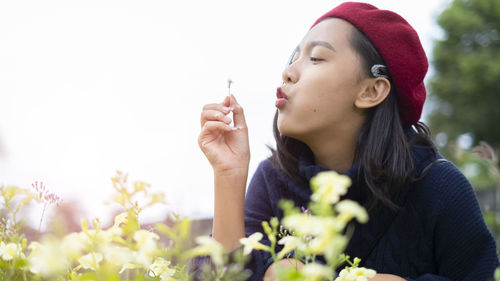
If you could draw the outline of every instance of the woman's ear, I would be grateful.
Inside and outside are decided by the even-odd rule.
[[[354,103],[357,108],[363,108],[361,109],[371,108],[376,106],[386,99],[391,89],[391,85],[387,78],[379,77],[375,78],[368,79],[366,86],[363,91],[357,97]]]

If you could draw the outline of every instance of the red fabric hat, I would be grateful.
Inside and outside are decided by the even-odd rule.
[[[409,23],[396,13],[386,10],[381,10],[369,4],[353,2],[347,2],[338,6],[325,14],[314,23],[311,28],[324,19],[330,17],[340,18],[349,22],[366,35],[368,39],[372,42],[379,52],[384,60],[387,66],[398,93],[398,101],[400,114],[403,124],[408,125],[416,124],[419,121],[426,96],[426,90],[423,81],[428,68],[428,61],[420,41],[416,32],[409,24]]]

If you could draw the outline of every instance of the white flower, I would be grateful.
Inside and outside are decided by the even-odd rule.
[[[78,261],[80,264],[84,269],[89,269],[95,271],[99,270],[99,264],[103,259],[103,257],[101,253],[97,253],[93,252],[79,258]]]
[[[134,233],[134,239],[137,243],[138,248],[139,247],[143,247],[146,244],[155,243],[154,240],[158,240],[159,238],[159,236],[155,233],[145,230],[139,230]]]
[[[351,179],[347,176],[339,174],[333,171],[328,171],[319,173],[311,179],[311,188],[313,189],[313,193],[310,200],[317,202],[327,202],[333,204],[338,203],[340,196],[346,194],[348,188],[351,184]]]
[[[254,233],[248,237],[242,238],[240,239],[240,243],[245,246],[244,247],[243,254],[246,255],[250,254],[250,253],[253,249],[258,250],[264,250],[269,251],[270,247],[259,242],[263,237],[263,234],[259,232]]]
[[[334,232],[330,232],[312,239],[307,248],[307,251],[313,254],[320,254],[324,255],[327,261],[333,261],[337,259],[338,255],[342,253],[347,245],[349,239],[339,234]]]
[[[376,275],[376,271],[371,269],[363,268],[365,267],[356,268],[346,267],[340,272],[338,277],[334,280],[337,281],[366,281],[375,276]]]
[[[156,254],[158,250],[156,241],[160,237],[155,233],[149,231],[143,230],[137,230],[134,235],[134,239],[137,243],[138,250],[135,254],[135,262],[142,265],[147,268],[152,262],[153,258]]]
[[[346,222],[350,221],[352,218],[356,218],[360,223],[366,223],[368,220],[368,215],[365,209],[360,205],[356,202],[351,200],[342,200],[342,201],[338,203],[335,207],[338,213],[339,211],[339,216]]]
[[[163,281],[168,281],[173,280],[175,279],[171,278],[175,273],[175,269],[169,268],[170,262],[160,257],[156,258],[149,268],[149,276],[152,277],[158,277]]]
[[[96,221],[96,229],[88,229],[86,221],[82,219],[82,232],[86,237],[86,242],[90,245],[96,243],[96,244],[105,245],[110,243],[115,240],[120,240],[123,233],[123,230],[119,227],[114,226],[106,230],[102,230],[101,226],[99,221]],[[116,224],[116,219],[115,222]]]
[[[329,224],[327,220],[332,220],[331,218],[327,218],[316,216],[312,216],[307,214],[301,213],[290,215],[285,217],[282,221],[283,226],[291,230],[292,230],[301,235],[311,235],[315,236],[321,234],[324,230],[325,226]]]
[[[66,256],[65,252],[62,248],[61,243],[55,239],[46,239],[43,244],[37,242],[33,242],[27,247],[31,251],[28,257],[28,264],[31,272],[35,274],[39,274],[44,277],[52,276],[62,274],[65,272],[68,266],[68,260]]]
[[[20,245],[16,243],[11,243],[13,242],[6,244],[3,242],[0,243],[0,256],[3,260],[8,261],[9,261],[16,258],[21,256],[22,252],[21,245]]]
[[[114,245],[105,245],[99,249],[104,254],[104,258],[106,261],[119,266],[130,263],[134,260],[134,252],[128,248],[126,247]]]
[[[293,250],[299,248],[300,250],[304,250],[305,246],[303,242],[298,238],[294,236],[286,236],[284,237],[278,241],[278,244],[283,245],[284,245],[283,249],[278,253],[278,259],[282,258]]]
[[[333,275],[333,271],[330,267],[316,263],[309,263],[303,267],[301,271],[305,277],[305,281],[318,281],[326,279],[328,279]]]
[[[222,245],[213,238],[208,236],[200,236],[195,239],[195,242],[199,245],[191,250],[186,254],[190,257],[210,255],[213,262],[217,265],[223,265],[223,256],[224,250]]]
[[[72,233],[64,237],[62,241],[62,247],[70,258],[74,260],[75,260],[80,257],[82,253],[85,248],[90,247],[91,243],[91,242],[85,233],[81,232],[79,233]]]

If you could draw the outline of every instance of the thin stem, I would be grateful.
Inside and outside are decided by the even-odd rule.
[[[36,241],[38,238],[38,236],[41,230],[41,226],[45,210],[47,206],[47,203],[44,203],[44,206],[41,216],[39,223],[38,229],[36,234],[35,239]]]

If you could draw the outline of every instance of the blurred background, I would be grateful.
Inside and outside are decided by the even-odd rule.
[[[0,184],[10,184],[28,188],[37,180],[64,200],[60,211],[81,218],[99,217],[108,224],[115,207],[103,203],[112,195],[111,177],[119,170],[129,174],[129,178],[150,182],[152,190],[165,192],[168,205],[157,205],[142,214],[143,223],[165,220],[171,211],[195,219],[211,218],[213,210],[212,170],[197,145],[200,112],[204,104],[222,101],[227,93],[227,78],[234,80],[231,90],[245,109],[250,136],[251,152],[250,174],[270,154],[265,145],[273,146],[272,125],[276,87],[281,84],[281,74],[291,53],[316,19],[343,1],[294,1],[288,0],[216,1],[98,1],[0,1]],[[491,226],[496,223],[497,188],[499,181],[497,150],[500,145],[500,94],[500,2],[496,0],[427,0],[423,1],[367,0],[373,5],[399,13],[417,30],[431,63],[426,80],[429,94],[422,120],[429,124],[441,153],[459,165],[477,190]],[[31,214],[36,225],[40,210],[34,208]]]

